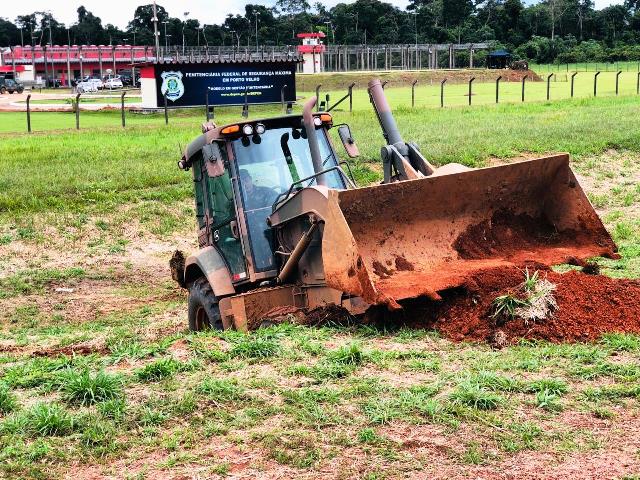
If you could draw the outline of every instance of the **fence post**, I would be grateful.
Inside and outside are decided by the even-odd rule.
[[[319,103],[320,105],[319,98],[319,94],[321,86],[321,84],[318,84],[315,89],[316,103],[316,111],[319,111]]]
[[[574,94],[574,78],[578,73],[576,70],[571,76],[571,98],[573,98]]]
[[[31,128],[31,117],[30,104],[31,94],[28,94],[26,99],[27,117],[27,125],[28,133],[31,133],[32,129]],[[640,71],[639,73],[639,80],[640,78]]]
[[[440,98],[441,109],[442,108],[444,107],[444,84],[445,84],[447,80],[446,78],[441,81]]]
[[[242,113],[242,117],[244,118],[248,118],[249,114],[248,95],[248,87],[245,87],[244,101]]]
[[[353,95],[352,97],[352,92],[355,85],[355,83],[353,83],[348,87],[349,99],[349,109],[350,113],[352,112],[353,100],[352,102]]]
[[[640,92],[640,70],[637,75],[637,81],[636,90],[636,94],[639,94]]]
[[[205,114],[206,122],[209,122],[210,120],[209,105],[209,97],[208,93],[209,93],[208,87],[205,91]]]
[[[79,92],[76,96],[75,102],[75,106],[76,112],[75,110],[76,118],[76,129],[79,130],[80,126],[80,98],[81,94]]]
[[[528,75],[525,75],[522,79],[522,84],[521,97],[521,101],[524,102],[525,100],[525,82],[527,78]]]
[[[281,89],[281,104],[283,112],[285,112],[285,90],[287,87],[286,83]]]
[[[597,79],[598,77],[601,72],[599,71],[597,71],[594,76],[594,90],[593,88],[594,93],[594,97],[598,96],[597,95]]]
[[[550,79],[555,75],[552,73],[547,76],[547,83],[546,98],[548,102],[550,99]]]
[[[412,108],[414,108],[415,104],[415,87],[418,81],[417,79],[413,81],[412,86]]]
[[[472,83],[475,79],[475,77],[473,77],[469,80],[468,85],[468,104],[471,105],[472,101]]]
[[[167,92],[165,92],[165,94],[163,96],[164,109],[165,125],[168,125],[168,115],[167,96]]]
[[[499,102],[499,83],[502,77],[503,76],[498,76],[496,80],[496,88],[495,101],[497,105]]]
[[[619,77],[622,72],[623,71],[618,71],[616,75],[616,89],[615,87],[616,96],[618,95],[619,91]]]
[[[122,127],[125,128],[125,110],[124,99],[126,94],[126,90],[122,92],[121,97],[121,115]]]

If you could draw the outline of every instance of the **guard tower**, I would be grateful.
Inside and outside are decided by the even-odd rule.
[[[315,33],[298,33],[296,37],[302,39],[302,44],[297,47],[298,51],[303,56],[303,73],[318,73],[323,71],[322,55],[326,48],[322,40],[326,35],[322,32]]]

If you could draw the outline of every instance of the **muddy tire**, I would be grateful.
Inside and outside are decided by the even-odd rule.
[[[1,87],[0,90],[0,94],[4,94],[2,95],[6,94],[6,90],[7,91],[5,87]]]
[[[209,329],[213,329],[222,330],[224,327],[221,319],[218,302],[206,277],[200,277],[191,284],[189,288],[188,307],[188,313],[189,329],[193,331],[199,331]]]

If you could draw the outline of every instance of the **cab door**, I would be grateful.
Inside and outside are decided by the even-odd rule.
[[[241,240],[239,232],[231,179],[229,172],[229,165],[223,148],[219,148],[214,144],[215,148],[203,148],[203,154],[201,182],[202,197],[205,201],[205,220],[211,245],[219,250],[226,262],[234,282],[243,280],[247,278],[246,267]]]

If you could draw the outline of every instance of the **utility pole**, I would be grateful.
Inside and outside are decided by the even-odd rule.
[[[417,19],[417,8],[416,8],[413,13],[414,13],[414,20],[415,38],[415,42],[416,62],[416,70],[418,67],[418,40]]]
[[[23,28],[21,25],[20,30],[21,46],[24,47],[23,32]]]
[[[256,46],[256,51],[257,53],[259,49],[258,32],[258,12],[257,12],[254,10],[253,14],[255,18],[255,26]]]
[[[189,14],[189,12],[184,12],[184,19],[182,25],[182,51],[183,57],[185,54],[185,31],[186,21]]]
[[[330,26],[331,26],[331,21],[324,21],[326,22],[322,22],[327,26],[327,48],[329,45],[329,34],[330,34],[332,30]]]
[[[167,33],[167,24],[170,22],[166,21],[163,21],[164,27],[165,45],[165,50],[169,51],[168,50],[168,46]]]
[[[205,23],[202,28],[202,33],[204,42],[206,47],[208,48],[208,41],[206,37],[206,30],[205,30],[207,26]]]
[[[159,36],[158,27],[157,8],[156,1],[154,0],[153,3],[153,13],[154,35],[155,53],[156,61],[158,60],[159,48]]]

